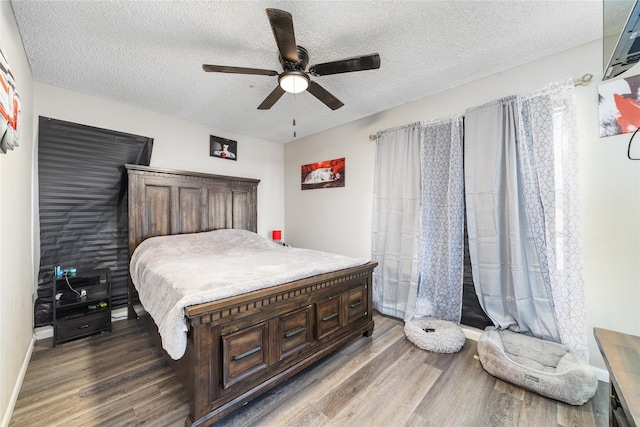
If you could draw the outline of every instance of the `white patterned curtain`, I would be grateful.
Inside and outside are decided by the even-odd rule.
[[[460,322],[462,307],[462,293],[464,242],[464,186],[463,163],[463,121],[460,114],[452,117],[424,123],[421,150],[421,193],[420,216],[419,281],[415,317],[434,316],[441,319]]]
[[[481,305],[496,326],[532,334],[537,337],[564,343],[588,359],[582,259],[580,251],[578,187],[577,182],[577,149],[573,82],[565,82],[526,97],[509,97],[465,112],[465,179],[470,253],[475,284]]]
[[[382,313],[407,320],[413,318],[418,281],[418,221],[420,193],[420,154],[421,128],[418,122],[414,124],[392,129],[378,133],[374,182],[372,246],[372,259],[379,263],[373,274],[373,304],[375,309]]]
[[[539,201],[539,207],[535,211],[537,228],[535,232],[536,248],[540,259],[544,261],[546,278],[561,342],[580,353],[584,358],[588,360],[586,313],[584,294],[583,265],[581,249],[581,232],[578,171],[578,148],[574,86],[572,80],[552,86],[526,97],[521,98],[521,126],[523,143],[518,146],[524,160],[523,179],[527,183],[524,187],[534,189],[533,197]]]

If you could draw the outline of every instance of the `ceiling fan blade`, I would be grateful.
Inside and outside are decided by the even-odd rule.
[[[229,66],[213,65],[204,64],[202,67],[204,71],[209,72],[231,73],[236,74],[266,75],[267,76],[275,76],[279,74],[277,71],[271,70]]]
[[[280,98],[285,92],[282,88],[278,85],[267,97],[258,107],[259,110],[267,110],[271,108]]]
[[[279,51],[282,59],[288,62],[294,63],[294,64],[298,62],[298,56],[293,25],[292,15],[288,12],[277,9],[268,8],[266,10]]]
[[[341,60],[318,64],[314,65],[309,68],[309,73],[318,76],[328,75],[376,69],[380,67],[380,55],[376,53],[374,54],[354,57]]]
[[[343,106],[344,104],[320,85],[313,81],[311,81],[309,86],[306,90],[326,105],[333,110],[335,110]]]

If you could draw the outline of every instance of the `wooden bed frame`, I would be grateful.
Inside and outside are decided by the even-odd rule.
[[[334,351],[339,347],[361,335],[370,336],[374,327],[372,316],[372,273],[377,263],[370,262],[365,265],[324,274],[224,299],[186,307],[185,312],[189,325],[187,351],[180,360],[172,362],[190,397],[190,414],[185,425],[208,426]],[[132,165],[126,165],[129,181],[129,255],[147,237],[198,232],[224,228],[240,228],[257,232],[257,186],[260,180],[186,172]],[[129,281],[129,318],[137,318],[134,306],[136,290]],[[152,332],[159,339],[156,327]]]

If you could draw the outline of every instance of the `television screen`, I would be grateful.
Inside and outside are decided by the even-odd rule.
[[[640,5],[637,0],[603,0],[603,69],[604,73],[603,80],[616,77],[640,61],[640,18]]]

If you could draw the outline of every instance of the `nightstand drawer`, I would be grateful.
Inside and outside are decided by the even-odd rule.
[[[79,317],[71,318],[67,320],[59,319],[56,326],[56,341],[60,342],[70,339],[88,335],[97,332],[110,329],[110,313],[107,309],[107,311],[92,314]]]

